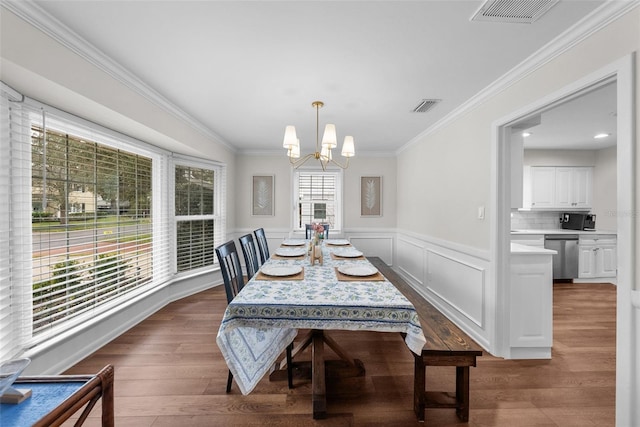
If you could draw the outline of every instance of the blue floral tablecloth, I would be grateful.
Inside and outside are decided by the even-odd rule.
[[[303,260],[269,259],[265,265],[300,265],[304,267],[304,280],[250,280],[226,309],[216,340],[226,362],[243,395],[250,393],[260,380],[272,367],[279,356],[297,335],[297,329],[348,330],[359,330],[406,333],[405,343],[414,353],[420,354],[426,341],[415,308],[389,281],[338,281],[334,268],[343,265],[372,265],[366,260],[333,260],[329,254],[340,249],[332,246],[323,245],[324,265],[311,266],[308,259]]]

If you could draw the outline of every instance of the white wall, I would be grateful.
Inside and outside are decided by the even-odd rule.
[[[359,153],[350,162],[349,167],[343,171],[343,212],[342,229],[339,233],[330,231],[330,237],[338,237],[349,238],[366,256],[378,256],[389,265],[393,265],[396,241],[395,230],[397,217],[396,200],[397,193],[396,162],[395,156],[369,156]],[[275,250],[283,238],[291,236],[294,204],[291,191],[294,170],[291,166],[283,150],[274,154],[243,154],[237,156],[237,168],[235,176],[236,186],[236,222],[235,239],[260,227],[265,229],[268,242],[271,251]],[[259,174],[274,175],[275,187],[275,216],[251,216],[251,190],[252,176]],[[375,217],[364,217],[360,215],[360,180],[361,176],[382,176],[382,215]]]
[[[293,170],[283,149],[279,154],[263,154],[257,155],[247,154],[237,155],[236,186],[236,228],[240,231],[251,230],[262,226],[266,230],[285,232],[291,231],[294,202],[291,195]],[[396,229],[396,156],[382,157],[373,157],[358,154],[355,158],[351,159],[349,167],[343,171],[343,234],[347,232],[380,229]],[[273,217],[251,215],[251,188],[252,176],[261,174],[275,175],[275,213]],[[382,217],[360,217],[360,176],[382,176]]]
[[[605,230],[617,230],[617,179],[616,175],[617,165],[617,150],[615,146],[610,148],[596,151],[593,185],[594,187],[594,196],[592,213],[596,214],[596,222],[597,228]]]
[[[523,161],[524,166],[595,166],[596,158],[596,150],[561,150],[525,149]]]

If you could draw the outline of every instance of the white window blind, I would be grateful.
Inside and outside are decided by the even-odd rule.
[[[174,167],[174,199],[176,226],[176,269],[178,273],[211,266],[217,262],[215,255],[215,247],[222,243],[225,235],[223,217],[225,179],[224,168],[218,165],[188,162],[177,158]]]
[[[114,137],[100,134],[47,112],[38,120],[34,114],[31,126],[32,170],[31,178],[33,217],[33,338],[83,315],[93,315],[116,302],[124,301],[123,296],[152,283],[154,276],[153,263],[152,158],[108,144]]]
[[[32,269],[31,258],[31,201],[29,180],[30,170],[30,148],[27,122],[22,103],[22,97],[10,88],[2,83],[0,93],[0,361],[17,356],[31,336],[31,273]]]
[[[295,172],[294,179],[294,193],[296,197],[295,205],[296,209],[294,216],[294,228],[300,230],[304,230],[305,224],[317,222],[320,223],[328,223],[331,229],[340,229],[341,223],[341,172],[307,171],[303,170]]]

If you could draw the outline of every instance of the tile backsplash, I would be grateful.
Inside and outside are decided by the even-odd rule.
[[[539,211],[525,211],[511,210],[511,229],[518,229],[522,230],[531,229],[560,229],[560,224],[559,220],[560,218],[561,212]]]

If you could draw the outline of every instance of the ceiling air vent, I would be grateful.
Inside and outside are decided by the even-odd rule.
[[[441,99],[424,99],[420,101],[420,103],[411,111],[418,113],[424,113],[431,109],[433,107],[438,103],[441,102]]]
[[[485,21],[509,23],[533,23],[538,19],[560,0],[486,0],[470,20],[473,21]]]

